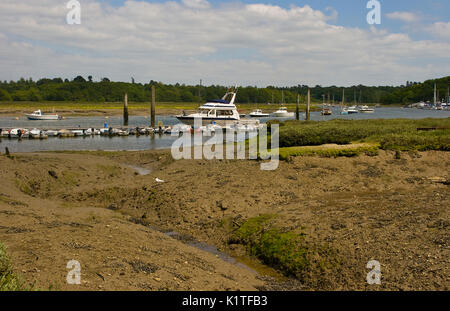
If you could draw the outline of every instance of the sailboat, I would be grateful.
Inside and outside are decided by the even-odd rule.
[[[345,89],[343,89],[342,101],[341,106],[341,110],[340,114],[343,115],[348,115],[349,113],[348,114],[348,109],[345,105]]]

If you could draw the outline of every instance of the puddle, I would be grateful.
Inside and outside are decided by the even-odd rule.
[[[197,241],[193,237],[184,236],[174,231],[168,232],[162,232],[166,235],[172,238],[179,240],[188,245],[209,253],[214,255],[222,260],[226,262],[240,267],[248,270],[258,275],[258,272],[245,264],[239,261],[235,258],[227,254],[220,251],[214,246],[210,245]]]

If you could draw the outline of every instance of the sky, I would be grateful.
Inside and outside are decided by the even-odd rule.
[[[65,19],[70,10],[66,5],[68,0],[1,0],[0,5],[0,80],[16,80],[22,77],[36,80],[45,77],[59,77],[73,79],[76,75],[91,76],[97,81],[104,77],[117,81],[135,81],[145,83],[154,80],[170,83],[197,84],[201,78],[204,84],[276,86],[309,85],[401,85],[409,81],[421,81],[450,75],[450,0],[381,0],[381,25],[368,25],[366,17],[370,10],[366,7],[368,0],[230,0],[226,1],[212,0],[80,0],[81,24],[69,25]]]

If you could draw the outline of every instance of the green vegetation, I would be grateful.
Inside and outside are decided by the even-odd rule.
[[[325,122],[301,121],[289,121],[280,123],[280,152],[282,157],[293,155],[320,154],[327,156],[348,156],[357,155],[363,152],[371,154],[375,152],[377,143],[383,150],[442,150],[446,151],[450,150],[450,118],[445,119],[433,119],[411,120],[402,119],[380,120],[333,120]],[[327,144],[347,145],[351,143],[369,143],[365,146],[342,148],[291,148],[303,146],[317,146]],[[418,128],[435,128],[442,128],[432,131],[418,131]]]
[[[258,217],[249,219],[236,230],[233,237],[233,241],[247,246],[250,254],[259,258],[265,263],[282,271],[286,274],[299,276],[309,267],[308,254],[308,249],[305,245],[303,235],[293,232],[284,232],[273,226],[272,220],[277,216],[273,215],[262,215]]]
[[[6,247],[0,242],[0,291],[20,291],[29,290],[20,279],[13,271],[12,269],[10,260],[6,252]]]
[[[258,258],[264,263],[280,271],[287,276],[294,276],[305,281],[312,282],[318,282],[321,276],[326,273],[333,272],[339,264],[339,259],[335,252],[324,245],[312,245],[307,242],[305,234],[301,231],[304,227],[294,231],[281,229],[280,225],[282,222],[276,215],[270,214],[264,214],[257,217],[248,219],[240,225],[233,222],[231,229],[231,237],[229,241],[230,244],[241,244],[246,246],[249,254]]]
[[[79,76],[71,80],[58,78],[50,79],[45,78],[37,81],[22,79],[18,81],[0,82],[0,102],[75,102],[108,103],[121,102],[125,93],[128,93],[129,102],[147,102],[151,97],[151,88],[154,84],[156,91],[156,98],[157,102],[180,103],[197,103],[209,99],[221,98],[228,88],[224,86],[207,86],[178,84],[170,85],[154,81],[145,84],[139,83],[111,82],[107,77],[98,82],[94,82],[91,77],[87,80]],[[337,86],[323,87],[319,85],[312,87],[305,85],[300,85],[289,87],[279,87],[269,86],[265,88],[259,88],[251,86],[241,87],[238,92],[237,103],[244,104],[267,103],[280,103],[284,93],[284,102],[289,103],[295,103],[299,93],[304,104],[307,89],[311,88],[312,102],[322,103],[323,96],[331,101],[342,102],[342,90],[345,89],[347,103],[355,101],[366,103],[397,104],[404,104],[433,99],[433,87],[435,82],[442,98],[446,96],[448,87],[450,83],[450,77],[430,80],[420,83],[408,83],[408,86],[380,86],[376,87],[360,85],[342,88]]]
[[[280,159],[283,160],[288,160],[292,157],[299,156],[305,156],[316,155],[324,157],[353,157],[357,156],[361,154],[365,154],[370,156],[374,156],[378,154],[379,146],[378,144],[354,144],[356,145],[334,146],[317,146],[320,148],[314,147],[288,147],[279,149]]]

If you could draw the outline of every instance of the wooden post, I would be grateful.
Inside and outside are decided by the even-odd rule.
[[[310,119],[310,89],[308,89],[307,98],[306,116],[306,120],[309,121]]]
[[[300,120],[300,113],[299,108],[300,94],[298,94],[297,97],[296,112],[296,120]]]
[[[151,127],[155,128],[156,126],[155,106],[155,87],[156,86],[152,85],[152,89],[151,90],[152,94],[151,103]]]
[[[129,117],[128,110],[128,97],[127,92],[124,97],[124,103],[123,118],[123,122],[124,126],[128,126],[128,121]]]

